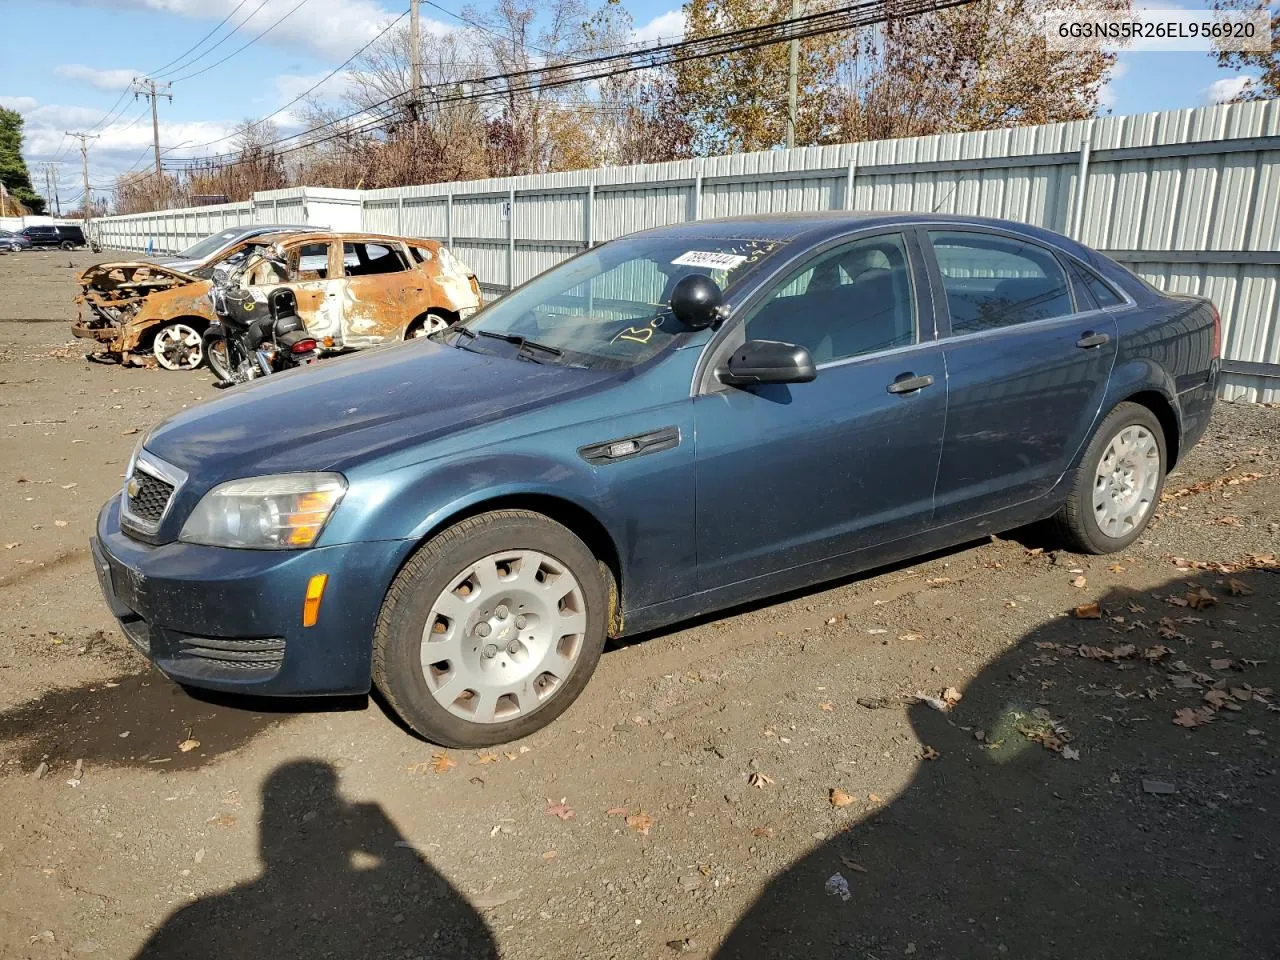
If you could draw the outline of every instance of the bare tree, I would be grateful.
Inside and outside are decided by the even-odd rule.
[[[1268,51],[1221,51],[1213,54],[1221,67],[1237,71],[1249,69],[1257,70],[1260,75],[1244,85],[1234,99],[1240,101],[1280,98],[1280,11],[1271,14],[1271,43]],[[1247,13],[1259,9],[1260,4],[1255,0],[1214,0],[1213,9],[1222,12]]]

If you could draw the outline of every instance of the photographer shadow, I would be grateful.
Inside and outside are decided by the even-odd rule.
[[[404,958],[464,958],[478,960],[497,956],[495,940],[481,917],[458,891],[411,847],[377,804],[348,802],[339,795],[337,773],[329,764],[311,760],[287,763],[271,773],[263,787],[260,847],[262,874],[223,893],[205,897],[171,915],[137,954],[137,960],[257,957],[281,960]]]

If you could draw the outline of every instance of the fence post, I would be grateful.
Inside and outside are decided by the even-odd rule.
[[[589,249],[593,247],[594,241],[593,237],[594,233],[594,176],[588,184],[585,215],[585,246]]]
[[[509,208],[508,227],[508,290],[513,290],[515,286],[515,252],[516,248],[515,235],[516,207],[515,203],[516,193],[514,185],[509,188],[508,195]]]
[[[445,233],[446,246],[452,248],[453,242],[453,195],[451,189],[446,192]]]
[[[844,210],[851,211],[854,209],[853,203],[854,193],[854,182],[856,174],[856,161],[850,160],[847,166],[844,201],[843,206]]]
[[[693,204],[694,206],[692,219],[696,221],[701,219],[701,214],[703,177],[701,169],[695,174]]]
[[[1091,136],[1092,120],[1087,125],[1085,134],[1081,141],[1076,193],[1070,233],[1075,240],[1082,241],[1084,208],[1087,191],[1087,180],[1091,149]]]

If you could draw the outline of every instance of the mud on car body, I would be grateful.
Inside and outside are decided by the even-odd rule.
[[[437,241],[353,233],[310,232],[260,235],[248,238],[197,272],[274,247],[283,269],[264,259],[245,270],[245,285],[267,289],[284,286],[294,291],[305,326],[333,353],[435,332],[474,313],[481,301],[475,276]],[[194,369],[204,361],[200,334],[214,319],[208,279],[161,264],[132,261],[99,264],[80,275],[79,317],[72,327],[73,335],[103,343],[106,357],[128,363],[149,363],[151,358],[168,370]]]

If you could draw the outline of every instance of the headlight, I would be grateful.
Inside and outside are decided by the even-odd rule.
[[[179,539],[185,542],[227,547],[258,549],[294,549],[310,547],[314,543],[346,491],[346,480],[337,473],[298,473],[242,479],[223,483],[206,493],[184,525]]]

